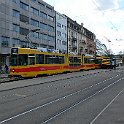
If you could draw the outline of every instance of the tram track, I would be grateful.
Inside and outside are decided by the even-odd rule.
[[[30,84],[23,86],[16,87],[8,89],[2,90],[0,90],[0,92],[2,92],[16,89],[22,89],[20,88],[35,86],[47,83],[52,83],[53,81],[53,83],[57,81],[65,80],[70,79],[82,77],[91,75],[95,75],[95,74],[107,72],[111,71],[113,70],[99,70],[101,71],[91,72],[93,73],[88,73],[77,76],[70,76],[65,78],[64,76],[64,78],[56,79],[48,81],[41,82],[34,84]],[[30,79],[28,80],[32,79],[36,79],[34,78],[21,78],[15,77],[15,79],[11,79],[3,82],[0,82],[0,84],[2,84],[16,81],[25,80],[23,81]],[[36,80],[38,78],[37,76]],[[50,75],[53,76],[55,75]],[[62,75],[61,73],[60,75]]]
[[[27,79],[33,79],[34,77],[33,78],[23,78],[23,77],[11,77],[9,76],[0,80],[0,84],[3,84],[3,83],[9,83],[9,82],[13,82],[13,81],[19,81],[19,80],[27,80]],[[112,70],[105,70],[104,71],[100,69],[100,71],[94,72],[94,73],[86,74],[86,75],[90,75],[90,74],[96,74],[96,73],[100,73],[100,72],[108,72],[108,71],[112,71]],[[78,77],[80,77],[80,76],[69,77],[64,79],[59,79],[59,80],[66,80],[66,79],[70,79],[70,78],[76,78],[76,77],[78,78]],[[85,76],[85,74],[82,75],[81,76]],[[74,72],[70,72],[70,73],[74,73]],[[57,74],[53,74],[53,75],[57,75]],[[50,82],[51,83],[51,82],[54,82],[54,81],[52,81]],[[46,76],[49,76],[49,75],[46,75]],[[58,81],[58,80],[55,80],[55,81]],[[61,75],[64,73],[60,74]],[[42,77],[44,77],[44,75]],[[36,78],[38,78],[37,76]],[[44,82],[47,83],[47,82]],[[90,71],[90,70],[89,70]],[[80,71],[81,72],[81,71]],[[68,74],[68,73],[67,73]],[[49,83],[49,82],[48,82]],[[30,86],[30,85],[29,86]]]
[[[99,90],[93,94],[85,98],[80,101],[77,102],[64,110],[63,110],[60,112],[51,117],[40,123],[41,124],[45,124],[56,118],[66,112],[72,109],[82,103],[90,99],[98,94],[99,94],[108,88],[119,82],[119,81],[124,79],[124,78],[120,78],[120,79],[111,84],[110,84],[102,89]],[[91,124],[94,122],[92,120]],[[119,93],[120,94],[122,91]],[[118,96],[118,95],[117,94],[117,96]],[[116,98],[116,97],[115,96],[115,98]],[[112,99],[112,101],[113,101],[113,100]]]
[[[23,99],[30,97],[32,97],[42,93],[42,89],[41,91],[39,91],[29,95],[20,95],[21,96],[19,97],[8,100],[10,96],[11,97],[12,97],[16,95],[16,96],[20,96],[19,95],[19,94],[16,93],[15,95],[14,93],[12,94],[0,96],[0,98],[2,102],[0,102],[0,104],[5,104],[6,103],[15,101]],[[30,85],[26,86],[26,88],[33,87],[31,86],[35,87],[34,86],[43,84],[48,83],[53,83],[57,81],[66,80],[64,81],[71,79],[80,78],[78,77],[83,77],[83,79],[88,79],[92,77],[96,77],[94,76],[98,73],[94,73],[94,75],[90,75],[90,77],[88,74],[88,77],[84,77],[84,75],[79,76],[75,76],[62,79],[58,80],[50,81],[51,82],[46,82],[34,85]],[[114,77],[109,77],[111,78],[108,78],[103,81],[89,86],[83,89],[86,89],[93,86],[93,85],[97,85],[101,83],[103,83],[114,78]],[[10,91],[19,89],[23,89],[24,87],[16,87],[18,88],[10,89]],[[7,101],[2,101],[2,99],[4,99],[7,98]],[[121,74],[117,74],[115,77],[118,76]],[[9,90],[5,91],[7,90],[3,91],[3,92],[7,92]],[[53,86],[51,85],[47,87]]]
[[[73,99],[76,98],[76,99],[76,100],[71,103],[72,104],[67,105],[67,107],[62,107],[64,108],[58,111],[60,112],[55,112],[55,113],[51,115],[50,113],[50,115],[47,119],[43,119],[43,121],[41,121],[41,124],[44,124],[59,116],[64,113],[68,111],[74,107],[75,107],[81,103],[89,99],[102,92],[108,88],[119,82],[119,81],[123,79],[123,78],[118,77],[121,75],[117,75],[113,77],[111,77],[98,83],[96,83],[94,84],[79,90],[75,92],[70,93],[55,99],[44,104],[42,104],[42,105],[29,110],[14,116],[4,120],[0,122],[0,124],[2,124],[6,122],[10,121],[17,118],[30,113],[38,110],[42,108],[46,107],[55,103],[59,102],[59,105],[62,101],[66,100],[65,101],[69,99],[72,99],[71,97],[75,97]],[[77,100],[79,94],[80,97],[80,94],[84,94],[84,97],[79,99],[78,98]],[[112,82],[112,79],[116,78],[117,78],[116,81]],[[91,92],[92,90],[90,89],[93,89],[93,92]],[[109,81],[110,83],[107,82]],[[89,92],[91,93],[88,93]],[[87,94],[89,95],[86,95]]]

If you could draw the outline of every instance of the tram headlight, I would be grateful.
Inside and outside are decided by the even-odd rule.
[[[15,70],[14,71],[14,67],[12,70],[13,74]]]

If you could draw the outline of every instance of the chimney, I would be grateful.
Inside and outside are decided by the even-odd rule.
[[[82,22],[81,24],[82,28],[84,24]]]

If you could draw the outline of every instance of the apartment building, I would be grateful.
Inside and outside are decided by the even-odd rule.
[[[12,47],[18,46],[23,47],[30,47],[34,48],[38,47],[42,47],[50,49],[54,49],[55,47],[55,12],[54,7],[41,0],[1,0],[0,3],[0,62],[1,64],[5,64],[5,63],[9,64],[9,58],[11,46]]]
[[[66,53],[67,51],[67,17],[65,15],[61,14],[58,12],[56,12],[56,43],[55,47],[56,45],[55,49],[61,51],[59,52]]]
[[[95,55],[96,53],[96,44],[95,40],[96,38],[95,34],[90,31],[86,28],[84,26],[83,31],[84,36],[85,34],[86,40],[86,45],[85,54]]]
[[[81,25],[77,23],[77,22],[73,20],[68,17],[67,19],[68,35],[68,52],[73,52],[77,54],[89,54],[94,56],[96,52],[96,45],[95,41],[96,37],[94,33],[93,33],[83,26],[83,22]]]
[[[85,44],[86,38],[83,33],[83,24],[80,25],[75,21],[68,17],[67,16],[67,20],[68,34],[68,52],[71,53],[80,54],[84,54]]]

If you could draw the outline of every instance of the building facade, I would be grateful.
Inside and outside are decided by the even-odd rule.
[[[85,54],[89,54],[94,56],[96,53],[96,44],[95,40],[96,38],[95,34],[88,30],[89,29],[83,28],[83,33],[86,38],[86,45]]]
[[[90,31],[84,27],[83,26],[83,22],[81,25],[77,23],[77,22],[73,20],[68,17],[67,19],[68,35],[68,50],[69,52],[73,52],[77,54],[89,54],[94,56],[96,52],[96,47],[95,38],[96,38],[95,34]]]
[[[83,33],[83,24],[80,25],[75,21],[68,17],[67,16],[67,21],[68,35],[68,52],[71,53],[80,54],[84,54],[85,50],[84,52],[85,46],[86,38]]]
[[[38,47],[42,47],[46,48],[55,49],[55,14],[54,7],[41,0],[1,0],[0,3],[0,59],[2,64],[6,63],[9,64],[9,58],[11,46],[12,47],[18,46],[23,47],[31,47],[35,48]]]
[[[67,17],[64,15],[57,12],[56,13],[56,43],[55,47],[56,45],[55,49],[61,51],[62,53],[66,53],[67,51]]]

